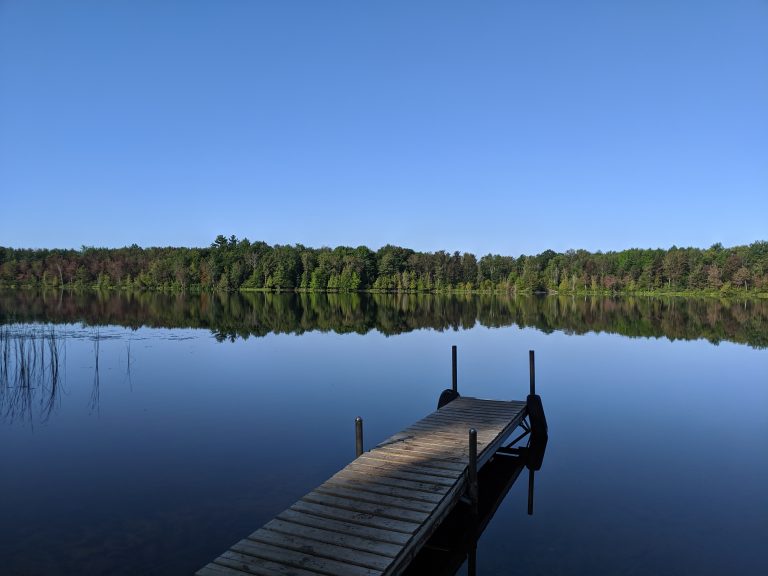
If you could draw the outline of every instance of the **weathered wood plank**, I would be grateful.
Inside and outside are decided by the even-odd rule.
[[[302,501],[347,510],[358,513],[374,516],[380,518],[390,518],[396,520],[403,520],[417,524],[423,522],[429,514],[428,512],[410,510],[378,503],[371,503],[337,496],[316,490],[302,497]]]
[[[447,413],[437,415],[421,421],[422,424],[429,424],[437,426],[443,426],[447,425],[452,427],[461,426],[476,427],[478,428],[483,427],[492,430],[496,428],[503,427],[504,423],[508,421],[510,417],[495,417],[457,413],[453,414]]]
[[[484,415],[494,417],[505,417],[520,411],[526,407],[526,403],[520,404],[511,404],[507,406],[489,406],[485,404],[480,405],[475,403],[455,404],[451,403],[451,405],[446,406],[426,417],[428,418],[437,415],[454,414],[461,413],[477,415]]]
[[[375,465],[370,462],[359,462],[355,461],[347,467],[351,471],[356,471],[360,473],[375,476],[383,476],[438,485],[450,486],[453,482],[448,478],[427,474],[410,472],[403,467],[399,467],[395,465],[389,465],[382,463],[379,465]]]
[[[499,406],[498,407],[516,406],[519,408],[525,408],[527,404],[525,401],[515,400],[502,400],[478,398],[465,396],[463,396],[443,407],[446,408],[450,408],[454,406],[474,405],[478,406],[489,407]]]
[[[456,460],[448,460],[441,457],[433,452],[423,452],[411,446],[402,446],[395,448],[391,447],[383,448],[378,448],[365,455],[380,459],[386,459],[393,462],[412,463],[422,467],[433,468],[448,471],[454,475],[462,471],[466,463]]]
[[[399,532],[406,534],[411,534],[420,527],[418,523],[404,521],[387,518],[378,517],[368,513],[356,512],[351,511],[326,505],[313,503],[300,500],[292,505],[291,508],[293,510],[344,522]]]
[[[257,558],[230,550],[229,550],[215,560],[215,564],[235,569],[243,573],[256,576],[318,576],[318,572],[289,566],[264,559]]]
[[[243,576],[244,572],[236,569],[212,563],[202,568],[196,572],[196,576]]]
[[[466,405],[462,406],[456,406],[446,407],[431,414],[427,418],[439,416],[459,416],[478,417],[476,416],[486,417],[492,420],[498,418],[505,418],[514,413],[520,411],[515,408],[510,407],[502,408],[492,408],[481,406]]]
[[[468,419],[452,419],[448,416],[437,418],[424,419],[409,426],[405,431],[413,435],[415,430],[422,431],[418,434],[424,434],[430,432],[436,434],[443,432],[452,435],[458,435],[465,434],[468,429],[472,427],[478,428],[478,433],[482,433],[486,435],[492,435],[495,430],[503,427],[503,421],[491,423]]]
[[[409,493],[410,498],[422,500],[429,502],[440,502],[447,487],[384,477],[365,476],[351,472],[345,469],[333,476],[329,481],[348,482],[365,486],[365,490],[382,493],[390,493],[389,490],[394,490],[393,494],[403,491]]]
[[[459,472],[458,470],[447,470],[444,468],[440,468],[425,466],[416,458],[396,460],[385,454],[380,454],[376,451],[365,453],[355,461],[361,465],[367,465],[379,468],[384,467],[396,468],[416,474],[421,474],[433,477],[445,478],[453,481]]]
[[[354,535],[379,542],[401,546],[410,539],[410,534],[383,528],[372,527],[335,519],[324,516],[319,516],[300,510],[289,508],[278,515],[277,518],[289,522],[319,529],[337,532],[343,534]]]
[[[269,561],[291,567],[304,569],[331,576],[380,576],[381,571],[345,563],[341,561],[317,557],[307,552],[301,552],[262,542],[256,542],[246,539],[237,543],[232,547],[232,551],[251,557]]]
[[[438,428],[425,424],[412,426],[408,431],[416,435],[419,440],[429,438],[447,440],[454,442],[457,450],[462,450],[468,441],[468,430],[474,426],[460,426],[452,429],[444,428]],[[482,430],[478,435],[478,443],[487,443],[491,441],[495,438],[496,434]]]
[[[427,454],[431,454],[436,458],[455,462],[462,457],[457,453],[457,449],[460,449],[463,443],[461,438],[457,437],[449,437],[439,432],[412,429],[408,439],[401,439],[395,442],[383,443],[373,449],[400,449]],[[466,436],[466,431],[465,433],[459,436]]]
[[[381,458],[392,458],[396,461],[406,459],[409,461],[417,461],[420,466],[426,466],[430,468],[440,468],[451,471],[460,472],[467,464],[459,458],[454,458],[445,450],[440,452],[411,443],[394,446],[377,447],[368,454]]]
[[[453,439],[448,439],[437,436],[432,437],[427,433],[423,431],[412,431],[408,434],[398,434],[384,441],[376,446],[375,449],[382,448],[395,447],[403,445],[410,445],[421,444],[433,450],[451,455],[456,446],[456,441]]]
[[[307,555],[328,560],[333,560],[352,565],[379,571],[383,571],[391,562],[391,558],[377,553],[350,548],[332,543],[318,541],[299,534],[271,531],[273,530],[266,528],[258,531],[248,540],[254,543],[265,544],[298,552]]]
[[[390,506],[394,508],[426,513],[428,514],[434,507],[434,503],[415,500],[408,498],[399,497],[368,492],[351,486],[340,486],[336,483],[326,482],[313,491],[348,499],[352,502],[359,501],[386,506]]]
[[[359,535],[312,527],[284,520],[276,517],[263,528],[280,533],[303,537],[320,542],[324,542],[354,550],[374,553],[391,558],[395,557],[402,546],[373,539],[361,537]]]
[[[525,403],[500,406],[472,403],[464,403],[454,404],[450,404],[435,412],[435,414],[451,414],[460,412],[467,413],[500,416],[506,416],[512,413],[519,412],[521,408],[525,406]]]

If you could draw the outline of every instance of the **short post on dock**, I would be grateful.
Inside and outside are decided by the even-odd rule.
[[[362,418],[358,416],[355,420],[355,434],[356,454],[356,458],[361,456],[364,450],[363,447],[363,422]]]

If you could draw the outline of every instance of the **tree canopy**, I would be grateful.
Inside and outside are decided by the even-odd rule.
[[[608,253],[571,250],[561,253],[548,250],[537,255],[508,256],[488,253],[478,259],[473,253],[421,252],[389,244],[375,251],[365,246],[312,248],[301,245],[275,245],[220,235],[206,248],[150,247],[133,246],[112,249],[83,246],[80,250],[0,248],[0,285],[7,287],[51,287],[187,291],[290,290],[349,292],[364,290],[392,292],[482,291],[629,293],[651,292],[768,293],[768,241],[727,248],[717,243],[709,248],[631,249]]]

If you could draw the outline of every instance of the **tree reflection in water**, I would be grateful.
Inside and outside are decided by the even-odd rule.
[[[374,329],[389,336],[421,329],[460,330],[479,324],[488,327],[518,326],[534,328],[547,333],[560,330],[568,333],[607,332],[632,337],[662,337],[687,340],[705,339],[715,344],[724,341],[746,344],[755,348],[768,348],[768,302],[760,300],[743,301],[697,298],[523,296],[487,294],[475,295],[277,293],[224,293],[172,294],[152,292],[66,292],[4,291],[0,294],[0,324],[18,322],[83,323],[90,326],[117,325],[128,327],[207,328],[221,341],[278,333],[301,334],[308,331],[347,333],[366,333]]]

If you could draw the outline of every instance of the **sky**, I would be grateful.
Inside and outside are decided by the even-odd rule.
[[[374,249],[389,243],[424,251],[449,250],[515,255],[584,248],[590,250],[748,244],[768,237],[768,0],[511,1],[489,2],[419,1],[77,1],[0,0],[0,246],[31,247],[208,246],[219,233],[279,244],[368,246]]]

